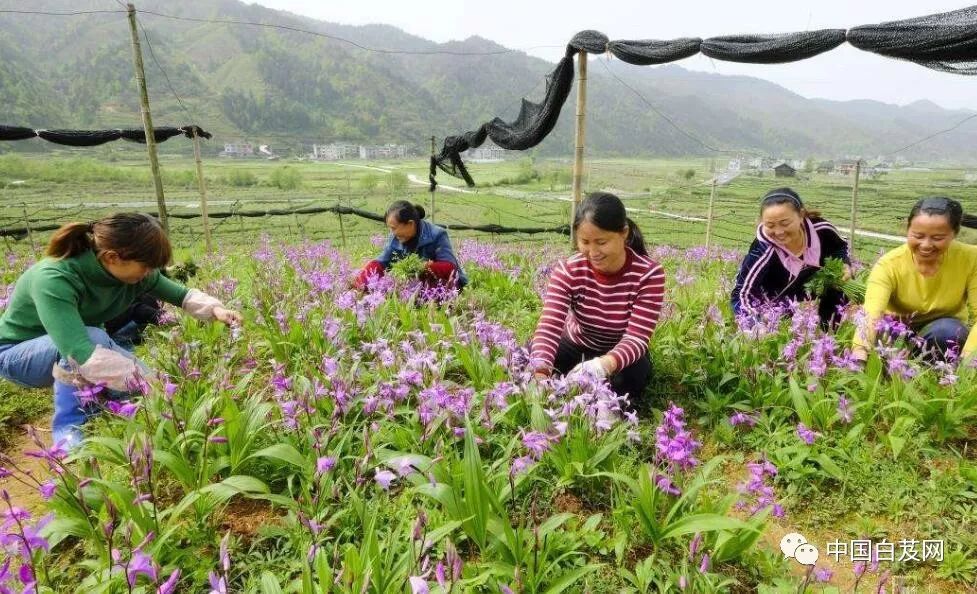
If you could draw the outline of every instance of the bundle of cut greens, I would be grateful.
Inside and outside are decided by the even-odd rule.
[[[418,278],[426,268],[426,262],[416,254],[412,253],[392,263],[390,273],[399,281],[405,281]]]
[[[827,258],[823,267],[815,273],[805,285],[805,289],[814,297],[820,297],[827,291],[831,289],[841,290],[851,301],[860,304],[864,302],[866,290],[866,279],[864,275],[845,281],[843,280],[845,263],[841,259],[835,258]]]

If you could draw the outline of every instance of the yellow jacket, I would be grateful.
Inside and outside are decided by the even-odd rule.
[[[911,252],[906,244],[889,251],[877,261],[869,276],[864,307],[867,316],[866,325],[861,332],[856,332],[854,345],[867,348],[875,342],[875,322],[885,314],[895,315],[916,329],[933,320],[944,317],[956,317],[968,325],[977,320],[977,247],[954,241],[948,247],[937,273],[928,278],[918,272]],[[972,355],[977,348],[977,324],[971,330],[962,351],[962,355]]]

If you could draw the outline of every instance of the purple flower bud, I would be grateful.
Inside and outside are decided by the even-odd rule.
[[[317,474],[322,475],[332,470],[335,466],[336,462],[336,458],[331,456],[325,456],[317,458],[316,471]]]
[[[699,566],[699,572],[703,574],[707,573],[709,569],[710,565],[710,557],[708,553],[703,555],[702,559]]]
[[[383,470],[376,472],[374,477],[377,484],[381,486],[385,490],[389,490],[392,482],[397,478],[395,474],[388,470]]]
[[[424,578],[417,576],[410,576],[409,581],[411,589],[412,594],[429,594],[429,588],[427,582]]]

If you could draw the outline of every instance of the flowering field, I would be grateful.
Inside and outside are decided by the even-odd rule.
[[[107,409],[88,429],[90,439],[72,455],[39,440],[25,455],[0,457],[2,485],[28,486],[42,503],[31,506],[2,492],[0,592],[249,592],[274,593],[503,592],[553,594],[564,592],[890,592],[902,585],[933,592],[963,592],[976,587],[977,467],[972,449],[977,403],[973,369],[931,368],[909,357],[902,337],[860,371],[847,352],[855,310],[834,336],[821,333],[814,310],[802,305],[781,321],[780,310],[753,321],[730,319],[726,302],[738,254],[657,249],[669,277],[668,306],[651,346],[655,377],[649,394],[628,404],[589,379],[531,381],[525,346],[534,326],[549,265],[566,247],[529,250],[463,241],[458,253],[473,282],[461,295],[424,291],[391,275],[364,294],[347,290],[349,277],[361,261],[326,244],[283,246],[264,240],[255,250],[204,260],[195,284],[244,311],[246,323],[238,332],[176,316],[138,352],[166,378],[143,386],[143,394],[128,402],[107,402],[96,388],[83,394]],[[817,562],[806,566],[784,556],[780,543],[787,533],[800,533],[821,552]],[[11,257],[4,281],[9,284],[27,262]],[[24,473],[39,458],[47,472]]]

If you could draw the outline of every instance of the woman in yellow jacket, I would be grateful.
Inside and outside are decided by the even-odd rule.
[[[977,348],[977,276],[977,247],[955,241],[965,217],[960,202],[944,197],[931,197],[918,200],[909,214],[906,243],[882,256],[872,269],[868,282],[864,308],[866,315],[865,323],[855,337],[853,354],[863,361],[875,343],[877,321],[885,314],[897,316],[925,341],[925,351],[945,354],[948,349],[962,347],[961,356],[970,357]],[[967,216],[967,227],[974,226],[973,217]]]

